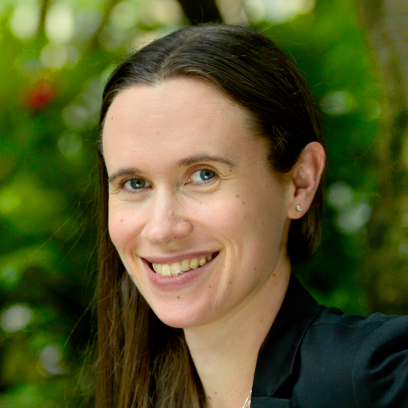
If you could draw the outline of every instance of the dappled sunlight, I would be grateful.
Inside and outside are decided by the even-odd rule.
[[[313,12],[315,5],[315,0],[244,0],[244,4],[247,10],[247,12],[251,21],[261,21],[266,20],[275,23],[285,23],[299,16]]]

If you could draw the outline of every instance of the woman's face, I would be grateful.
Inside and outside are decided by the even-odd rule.
[[[128,272],[141,293],[159,318],[170,326],[186,328],[201,325],[225,318],[252,304],[262,296],[273,297],[280,280],[287,278],[289,264],[286,252],[286,240],[289,226],[288,207],[294,197],[292,184],[279,182],[267,167],[265,143],[252,135],[247,124],[247,113],[212,86],[198,79],[188,78],[177,78],[152,86],[139,85],[120,92],[107,112],[103,135],[103,149],[109,180],[109,234]]]

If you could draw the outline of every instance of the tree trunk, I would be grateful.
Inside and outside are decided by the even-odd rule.
[[[364,262],[364,279],[371,310],[387,313],[408,313],[408,4],[407,0],[359,0],[361,13],[366,25],[368,36],[376,62],[379,76],[382,81],[384,99],[382,116],[383,122],[383,132],[380,139],[379,160],[379,193],[373,207],[373,214],[368,226],[367,249]]]
[[[200,23],[222,22],[222,18],[218,8],[214,0],[178,0],[185,14],[190,21],[193,26]]]

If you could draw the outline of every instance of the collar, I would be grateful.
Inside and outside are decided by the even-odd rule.
[[[255,401],[262,402],[260,406],[269,406],[266,402],[271,398],[292,372],[296,355],[305,334],[309,326],[320,311],[320,307],[318,304],[300,283],[297,278],[292,275],[288,287],[283,303],[271,328],[260,349],[255,372],[252,394],[253,407],[258,405]],[[279,405],[270,405],[275,407]]]

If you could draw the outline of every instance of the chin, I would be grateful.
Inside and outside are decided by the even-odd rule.
[[[193,310],[187,306],[180,304],[172,306],[171,305],[167,305],[163,307],[152,307],[152,310],[161,321],[168,326],[175,328],[184,329],[201,325],[208,321],[209,317],[205,313],[201,313],[196,310]]]
[[[196,326],[199,324],[197,321],[196,317],[190,316],[181,317],[179,316],[167,316],[169,315],[161,316],[156,314],[157,317],[165,324],[170,327],[182,329],[186,329],[187,328]]]

